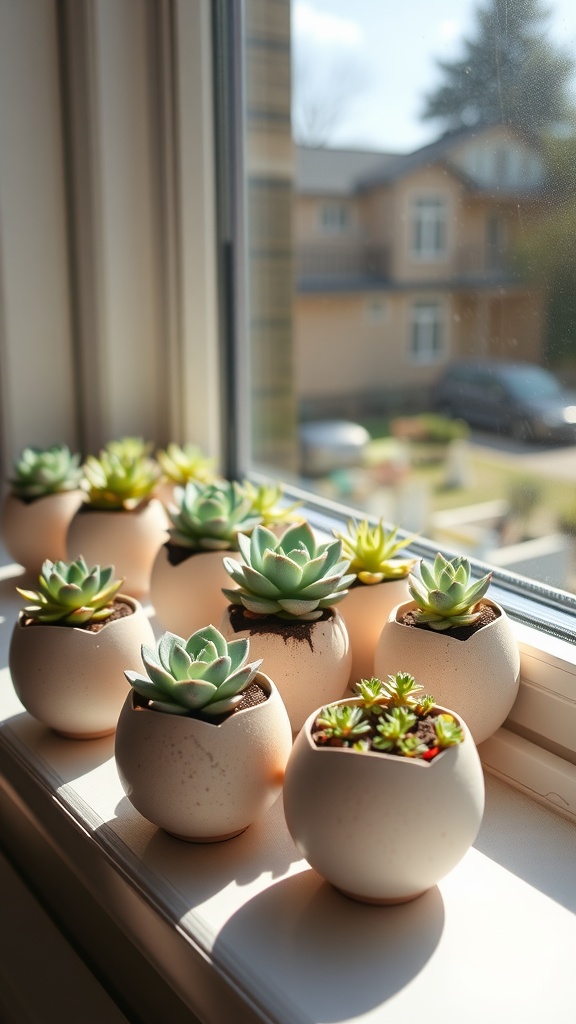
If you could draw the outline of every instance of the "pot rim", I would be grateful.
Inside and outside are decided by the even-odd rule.
[[[460,640],[455,642],[461,643],[465,643],[484,631],[489,629],[497,624],[502,618],[506,618],[506,613],[502,606],[492,599],[488,597],[482,597],[478,603],[482,603],[487,604],[495,609],[498,613],[497,618],[479,628],[465,641]],[[396,605],[392,610],[388,621],[393,623],[403,628],[409,629],[418,628],[413,625],[400,622],[398,618],[400,614],[418,607],[417,603],[413,599]],[[450,629],[440,631],[428,630],[429,633],[443,637],[450,640],[455,640],[450,635]]]
[[[130,701],[129,707],[131,712],[143,713],[156,716],[160,715],[165,720],[170,720],[176,722],[194,722],[200,727],[206,726],[210,728],[222,729],[232,720],[239,720],[248,714],[266,708],[271,700],[280,694],[272,679],[263,672],[257,671],[253,681],[259,683],[267,693],[267,699],[261,703],[235,711],[220,722],[212,722],[206,719],[196,717],[192,715],[176,715],[141,706],[135,706],[135,699],[137,692],[134,687],[130,687],[128,697]]]
[[[82,626],[76,626],[64,625],[60,622],[53,622],[51,623],[37,623],[34,628],[52,629],[54,627],[59,627],[68,631],[88,637],[98,636],[102,631],[101,629],[95,633],[82,628]],[[142,607],[138,599],[130,595],[121,593],[114,594],[114,600],[119,600],[132,606],[132,615],[137,613]],[[132,616],[130,615],[103,622],[102,629],[106,627],[112,627],[126,619],[130,620]],[[24,626],[23,619],[27,617],[25,613],[25,609],[20,609],[16,625],[22,629],[27,629],[28,627]]]
[[[350,748],[341,747],[319,746],[313,741],[311,733],[313,724],[323,707],[343,705],[357,705],[362,703],[362,697],[352,697],[330,702],[326,705],[322,705],[313,712],[305,722],[302,730],[304,734],[309,748],[322,754],[327,753],[339,755],[358,755],[372,759],[383,760],[394,764],[403,763],[409,764],[419,768],[431,769],[448,754],[455,754],[461,744],[445,748],[430,761],[378,751],[357,751]],[[463,729],[464,737],[462,742],[466,742],[467,735],[463,720],[460,716],[453,711],[440,705],[434,704],[431,711],[450,714]]]

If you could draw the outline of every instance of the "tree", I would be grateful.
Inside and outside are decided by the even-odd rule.
[[[344,124],[354,104],[367,88],[367,71],[350,56],[336,55],[327,60],[323,54],[314,54],[308,49],[298,49],[294,54],[292,109],[293,137],[298,144],[316,147],[326,146],[333,142],[335,133]]]
[[[575,66],[574,58],[567,52],[551,44],[547,38],[547,25],[550,15],[539,0],[486,0],[476,11],[477,22],[475,37],[463,39],[463,56],[455,61],[437,61],[445,81],[427,95],[422,118],[442,121],[446,129],[485,124],[504,123],[539,133],[542,129],[565,122],[570,113],[568,85]]]

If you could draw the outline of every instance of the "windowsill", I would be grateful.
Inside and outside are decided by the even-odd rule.
[[[234,840],[211,846],[187,844],[167,836],[141,818],[123,795],[113,759],[113,737],[87,742],[62,740],[24,713],[11,686],[8,669],[2,668],[0,741],[3,837],[25,866],[33,855],[4,814],[7,801],[19,806],[61,862],[63,875],[97,901],[188,1010],[210,1024],[232,1021],[303,1022],[355,1020],[394,1024],[424,1005],[430,1022],[539,1021],[564,1010],[572,1001],[572,949],[576,940],[576,826],[493,777],[487,776],[487,811],[477,841],[458,866],[436,887],[415,902],[396,908],[370,908],[345,899],[319,878],[297,854],[284,824],[281,799],[263,818]],[[6,666],[9,638],[19,605],[8,568],[2,582],[2,666]],[[33,882],[54,902],[56,890],[49,872],[38,871]],[[91,952],[105,976],[112,956],[104,944]],[[92,916],[80,917],[79,933],[92,931]],[[438,992],[451,993],[440,1006]]]

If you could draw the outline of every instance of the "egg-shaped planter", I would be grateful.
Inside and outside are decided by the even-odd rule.
[[[148,593],[153,562],[159,549],[167,538],[165,511],[158,499],[152,498],[140,507],[133,510],[98,510],[83,506],[75,515],[70,525],[67,543],[68,559],[73,560],[81,554],[89,565],[114,565],[116,577],[123,577],[122,591],[138,598]]]
[[[441,752],[431,761],[393,755],[316,745],[310,735],[317,713],[313,711],[297,738],[286,769],[283,794],[286,823],[299,852],[321,876],[347,895],[361,901],[378,904],[402,903],[417,897],[439,881],[457,864],[475,839],[481,823],[484,804],[484,780],[477,750],[463,720],[464,741]],[[359,703],[353,698],[340,703]]]
[[[4,544],[10,556],[30,573],[37,576],[45,559],[53,561],[66,560],[66,538],[70,523],[82,502],[82,492],[78,490],[70,490],[26,501],[9,493],[3,501],[0,522],[0,528]]]
[[[149,621],[138,601],[128,595],[116,595],[115,604],[124,604],[131,609],[130,613],[101,624],[97,630],[54,624],[26,624],[25,612],[21,612],[12,634],[9,653],[9,666],[14,687],[21,702],[32,716],[62,735],[73,738],[94,738],[114,732],[126,694],[125,669],[141,664],[141,644],[154,645],[154,634]]]
[[[275,681],[287,710],[293,732],[298,731],[312,710],[342,697],[347,688],[350,672],[351,652],[348,634],[343,619],[335,608],[328,609],[326,617],[312,622],[285,620],[275,616],[253,619],[245,616],[240,606],[228,605],[218,627],[226,638],[250,637],[250,657],[263,659],[263,668]]]
[[[120,714],[115,743],[115,754],[120,781],[130,802],[149,821],[179,838],[194,842],[216,842],[230,838],[242,832],[271,806],[279,795],[292,740],[287,713],[276,687],[266,675],[258,673],[254,680],[268,696],[264,702],[237,710],[218,724],[192,717],[170,714],[143,707],[141,698],[131,689]]]
[[[150,587],[150,597],[159,623],[166,629],[180,636],[187,638],[207,623],[218,624],[226,608],[228,601],[221,588],[229,586],[231,582],[222,562],[225,556],[240,560],[239,553],[231,551],[217,551],[190,553],[188,557],[180,558],[181,554],[187,554],[186,549],[172,545],[164,544],[157,553],[151,572]]]
[[[350,587],[346,596],[339,606],[339,610],[345,623],[349,635],[352,654],[352,662],[350,676],[351,685],[363,678],[371,678],[374,674],[374,656],[378,640],[392,608],[409,598],[407,578],[385,580],[378,584],[366,585],[359,582]]]
[[[436,631],[405,624],[401,620],[405,613],[416,608],[415,602],[409,601],[392,610],[380,636],[375,653],[375,674],[382,679],[397,671],[410,672],[418,681],[425,681],[426,687],[440,703],[451,708],[464,718],[476,743],[481,743],[500,727],[510,712],[518,691],[520,672],[519,649],[510,622],[503,609],[493,601],[483,600],[497,612],[497,617],[462,640],[450,635],[450,631]]]

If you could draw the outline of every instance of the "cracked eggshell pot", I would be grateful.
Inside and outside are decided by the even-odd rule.
[[[388,675],[400,671],[412,673],[418,683],[425,680],[425,686],[442,705],[452,708],[464,718],[476,743],[481,743],[495,732],[508,716],[518,693],[520,673],[519,648],[506,613],[498,604],[485,598],[483,602],[489,604],[499,613],[496,619],[476,631],[465,641],[450,636],[450,631],[435,631],[404,624],[401,619],[405,612],[418,607],[412,600],[393,609],[381,633],[375,656],[375,674],[385,680]]]
[[[139,706],[137,694],[131,689],[120,714],[115,744],[115,754],[121,784],[130,802],[147,820],[179,838],[194,842],[214,842],[233,837],[243,831],[275,802],[281,790],[286,763],[291,750],[292,736],[286,709],[273,682],[262,672],[254,678],[268,692],[268,699],[260,704],[237,711],[217,725],[200,719],[150,710]]]
[[[82,503],[82,491],[78,489],[44,496],[31,501],[26,501],[9,493],[3,501],[0,523],[0,528],[4,544],[10,556],[31,574],[38,575],[45,559],[53,561],[66,560],[66,539],[70,523]]]
[[[465,723],[461,720],[465,741],[440,753],[432,762],[374,752],[359,752],[348,749],[316,746],[310,734],[318,712],[314,711],[307,720],[295,742],[286,770],[283,795],[287,826],[300,853],[319,874],[345,894],[360,901],[379,904],[404,903],[422,894],[453,869],[474,841],[480,827],[484,805],[484,779],[478,753]],[[356,704],[356,698],[336,703]]]
[[[175,565],[170,562],[168,547],[164,544],[157,553],[152,569],[150,583],[150,597],[159,623],[166,629],[186,639],[208,622],[217,624],[225,611],[228,601],[221,589],[229,585],[230,579],[223,566],[223,557],[230,557],[240,561],[240,554],[234,551],[214,551],[193,553],[187,558]]]

